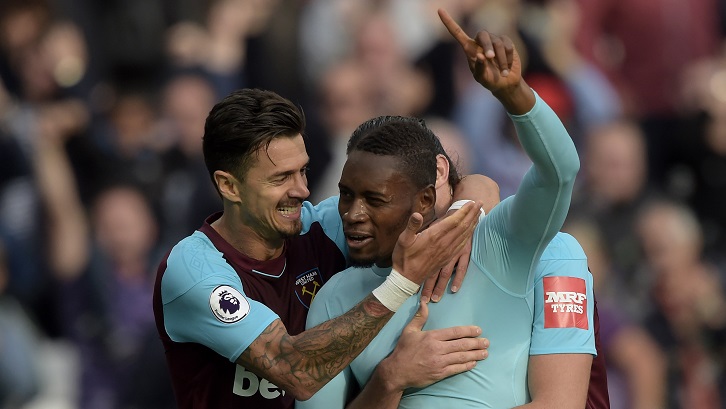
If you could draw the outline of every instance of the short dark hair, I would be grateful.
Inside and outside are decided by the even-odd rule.
[[[383,155],[392,155],[404,158],[404,162],[411,162],[405,170],[414,180],[421,171],[425,170],[421,168],[427,166],[433,173],[433,181],[425,183],[435,183],[436,155],[440,154],[444,156],[449,164],[449,171],[448,180],[453,190],[460,181],[461,177],[455,165],[441,144],[440,140],[426,124],[424,120],[419,118],[399,116],[381,116],[371,119],[358,126],[349,139],[347,147],[347,154],[354,150],[360,150]],[[430,156],[425,152],[433,152],[433,165]],[[417,177],[430,177],[421,175]]]
[[[208,172],[214,184],[214,171],[219,170],[230,172],[241,179],[251,167],[253,153],[263,146],[267,147],[273,139],[280,137],[293,137],[304,132],[305,118],[301,109],[290,101],[271,91],[247,88],[234,91],[213,107],[206,120],[203,139],[203,155]]]

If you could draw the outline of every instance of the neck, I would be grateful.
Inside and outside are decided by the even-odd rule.
[[[434,212],[437,218],[443,217],[451,204],[453,200],[453,190],[450,184],[447,182],[442,184],[436,188],[436,200]]]
[[[240,218],[228,213],[226,209],[221,217],[211,225],[219,233],[221,237],[236,249],[246,256],[256,260],[264,261],[273,259],[279,257],[282,253],[284,246],[284,238],[278,238],[274,240],[266,239],[249,226],[242,223]]]

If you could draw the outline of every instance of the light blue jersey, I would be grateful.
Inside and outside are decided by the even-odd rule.
[[[548,245],[537,268],[535,289],[523,295],[513,294],[498,286],[491,276],[476,266],[470,267],[460,291],[446,296],[438,303],[429,303],[429,317],[424,329],[445,328],[458,325],[477,325],[484,329],[484,336],[490,339],[489,357],[470,371],[448,378],[426,388],[406,390],[401,401],[400,408],[508,408],[529,402],[526,383],[527,366],[529,355],[559,353],[580,353],[595,354],[592,301],[592,277],[588,270],[585,254],[575,239],[561,232]],[[405,303],[368,347],[340,374],[307,402],[298,402],[296,408],[343,408],[349,392],[367,383],[377,364],[393,350],[403,328],[418,310],[418,297],[412,297]],[[317,296],[308,316],[308,327],[342,314],[384,281],[391,268],[352,268],[334,277]],[[551,280],[560,280],[560,284],[547,282]]]
[[[425,329],[444,328],[459,325],[479,325],[491,342],[489,358],[479,363],[474,370],[443,380],[421,390],[407,390],[401,402],[402,408],[504,408],[525,404],[529,399],[526,383],[526,377],[535,310],[535,274],[537,265],[545,249],[561,227],[566,216],[579,163],[574,146],[564,127],[549,107],[537,96],[537,102],[528,114],[512,117],[522,145],[534,164],[523,180],[517,194],[504,200],[481,220],[474,233],[472,254],[465,281],[457,294],[444,297],[440,303],[430,304],[429,317]],[[365,385],[379,362],[393,350],[401,330],[416,312],[418,304],[417,297],[412,297],[403,305],[375,339],[348,368],[308,401],[298,403],[298,408],[343,408],[350,385]],[[308,315],[308,328],[344,313],[384,281],[390,269],[349,269],[330,280],[317,296]],[[591,299],[591,282],[583,252],[571,237],[561,234],[548,249],[552,267],[559,265],[559,260],[571,260],[574,264],[567,267],[568,279],[581,280],[584,295],[574,295],[560,283],[554,283],[552,300],[560,304]],[[547,321],[557,329],[572,322],[582,326],[583,320],[572,315],[577,308],[562,307],[563,318],[558,313]],[[583,309],[587,329],[579,329],[590,354],[594,352],[590,309]],[[574,281],[564,279],[570,287]]]

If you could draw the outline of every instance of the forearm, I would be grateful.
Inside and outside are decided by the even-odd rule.
[[[397,409],[403,394],[403,389],[398,387],[391,382],[397,377],[385,368],[385,359],[378,366],[371,377],[369,381],[355,399],[346,406],[346,409],[364,409],[368,408],[385,409]]]
[[[510,112],[520,142],[524,150],[533,163],[533,167],[538,173],[537,183],[544,186],[551,185],[561,185],[572,183],[579,169],[579,158],[574,144],[564,125],[551,108],[538,96],[529,110],[522,114],[516,114]],[[529,104],[519,104],[523,107]]]
[[[345,314],[303,332],[295,336],[288,335],[285,326],[278,320],[272,324],[242,353],[237,362],[271,381],[300,400],[308,399],[347,366],[373,339],[393,314],[371,294]]]
[[[511,116],[522,146],[534,164],[525,176],[513,200],[510,227],[508,232],[523,242],[535,244],[543,243],[552,238],[561,227],[568,211],[575,180],[579,167],[579,159],[573,142],[562,123],[549,106],[538,97],[535,107],[525,115]]]
[[[43,134],[38,136],[45,139],[36,143],[33,160],[36,177],[40,192],[48,217],[48,243],[50,264],[53,271],[56,276],[63,279],[73,279],[82,271],[88,260],[88,243],[89,227],[78,193],[72,169],[61,141],[53,140],[56,136]]]

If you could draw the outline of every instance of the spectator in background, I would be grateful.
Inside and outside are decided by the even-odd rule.
[[[586,137],[586,143],[584,147],[583,176],[575,192],[570,213],[571,218],[588,218],[594,220],[603,237],[604,250],[612,262],[611,274],[602,287],[598,290],[598,294],[614,298],[631,317],[641,318],[648,301],[642,297],[642,293],[649,287],[649,277],[638,272],[638,267],[642,256],[639,249],[637,237],[633,227],[639,207],[650,197],[657,194],[647,186],[647,162],[645,142],[639,127],[631,121],[622,120],[594,127]]]
[[[368,85],[372,90],[375,100],[378,114],[410,116],[421,116],[431,98],[431,86],[430,79],[414,66],[397,34],[396,22],[390,15],[378,10],[373,10],[362,17],[358,27],[354,32],[354,40],[352,48],[355,61],[363,67],[368,73],[370,81]]]
[[[673,195],[689,204],[697,215],[703,228],[704,240],[704,251],[707,256],[722,263],[726,261],[726,212],[722,211],[726,208],[726,138],[726,54],[722,52],[712,58],[691,64],[688,69],[683,89],[684,99],[683,109],[688,121],[678,145],[680,160],[673,172],[674,180],[668,187]]]
[[[723,334],[726,324],[726,299],[722,282],[723,272],[702,257],[703,239],[700,226],[695,216],[687,207],[671,202],[659,201],[648,204],[639,215],[636,223],[638,235],[645,255],[643,268],[653,276],[654,283],[650,293],[655,307],[644,321],[647,329],[666,352],[668,360],[667,408],[680,408],[716,409],[721,407],[726,392],[723,387],[724,368],[716,358],[721,351],[717,337]]]
[[[374,116],[383,114],[406,115],[420,115],[430,100],[430,79],[413,66],[398,36],[394,19],[379,7],[370,6],[362,9],[361,14],[356,16],[356,26],[350,29],[352,45],[349,55],[339,61],[330,63],[329,68],[320,78],[319,92],[321,100],[320,119],[329,138],[328,145],[330,160],[320,181],[320,186],[314,185],[314,202],[338,193],[337,184],[345,157],[345,145],[348,138],[357,125]]]
[[[331,156],[322,177],[317,184],[310,186],[312,203],[316,203],[325,198],[339,194],[338,182],[346,157],[345,153],[348,139],[353,130],[361,123],[374,116],[378,110],[376,105],[374,92],[369,86],[371,75],[363,66],[353,59],[346,59],[334,65],[322,76],[318,91],[318,107],[317,112],[327,138],[328,148]]]
[[[677,150],[677,142],[681,121],[678,89],[689,65],[693,62],[713,55],[719,50],[720,30],[718,0],[698,0],[682,1],[660,0],[577,0],[580,10],[581,20],[576,38],[578,49],[588,60],[593,62],[605,72],[616,87],[621,96],[626,114],[638,121],[646,137],[648,156],[648,177],[653,183],[663,186],[666,182],[674,160],[680,154]]]
[[[6,252],[7,274],[4,278],[4,292],[13,297],[27,308],[34,309],[44,288],[43,260],[36,255],[42,241],[41,209],[37,191],[34,185],[31,160],[23,145],[23,137],[6,130],[7,118],[3,116],[0,128],[0,234],[4,239]],[[0,95],[5,92],[0,83]]]
[[[168,27],[164,46],[170,68],[174,71],[181,69],[199,68],[208,75],[214,85],[216,100],[236,89],[251,85],[247,75],[249,62],[248,49],[249,39],[263,32],[269,24],[271,16],[279,7],[280,0],[255,1],[237,0],[214,0],[209,3],[204,17],[201,22],[188,19],[183,19]]]
[[[488,1],[471,12],[471,23],[483,27],[497,27],[500,32],[507,33],[523,51],[524,77],[541,96],[550,104],[571,133],[577,145],[583,145],[585,132],[594,125],[619,117],[619,102],[607,80],[598,69],[580,56],[574,48],[574,39],[577,16],[575,6],[568,0],[546,2],[542,6],[523,1]],[[474,172],[488,175],[499,182],[503,198],[512,195],[529,166],[529,162],[514,138],[504,113],[492,97],[480,92],[470,78],[462,79],[459,94],[452,115],[475,151],[478,162],[474,164]],[[478,130],[483,129],[483,124],[494,131],[481,135]],[[541,28],[535,30],[529,26]]]
[[[83,38],[74,24],[53,19],[48,5],[41,1],[19,2],[10,1],[2,4],[3,12],[0,16],[0,29],[3,33],[2,56],[7,65],[1,73],[3,82],[0,87],[0,139],[3,170],[0,185],[0,231],[5,235],[10,275],[7,291],[42,321],[43,330],[53,331],[53,324],[45,321],[47,314],[36,314],[38,308],[45,309],[42,301],[48,289],[48,277],[44,258],[38,256],[38,250],[44,248],[45,229],[40,194],[33,173],[35,146],[43,122],[52,117],[69,132],[79,132],[82,127],[77,127],[76,121],[85,124],[88,120],[87,109],[81,99],[75,97],[73,87],[81,78],[86,60]]]
[[[36,181],[47,219],[47,260],[55,284],[53,298],[58,303],[52,308],[62,326],[58,331],[73,342],[80,352],[81,370],[79,408],[112,408],[127,404],[150,408],[172,407],[162,404],[164,397],[170,397],[170,388],[158,344],[153,336],[155,332],[151,310],[152,271],[155,261],[156,221],[140,191],[127,188],[108,189],[95,199],[93,217],[89,220],[77,189],[77,183],[65,148],[66,140],[86,125],[81,107],[67,103],[40,115],[32,152]],[[160,372],[151,380],[145,379],[141,384],[137,373],[154,373],[155,361],[150,359],[139,360],[147,348],[156,348]],[[144,401],[143,386],[157,385],[152,403]],[[144,366],[142,372],[134,372],[136,365]]]
[[[394,34],[386,40],[392,41],[407,61],[413,61],[432,45],[440,29],[435,10],[431,3],[414,0],[386,0],[373,2],[362,0],[313,0],[307,2],[301,13],[300,38],[305,77],[310,84],[318,83],[320,73],[326,72],[331,65],[349,55],[355,48],[357,32],[369,21],[371,15],[385,16],[390,22],[391,26],[385,30],[392,30]]]
[[[160,96],[160,109],[161,131],[172,146],[161,154],[164,168],[160,198],[161,241],[167,244],[175,243],[195,230],[200,219],[221,209],[218,197],[206,174],[206,169],[202,152],[202,138],[206,117],[216,101],[215,90],[207,75],[197,70],[181,71],[171,76],[164,86]]]
[[[175,407],[162,349],[158,343],[151,310],[154,264],[159,257],[155,250],[157,246],[158,225],[148,202],[140,190],[131,186],[118,185],[104,189],[94,201],[90,220],[93,233],[89,257],[75,278],[63,281],[60,287],[62,317],[66,327],[66,334],[79,348],[81,360],[81,392],[79,408],[95,409],[124,407],[165,408]]]
[[[36,352],[40,338],[39,332],[34,323],[14,297],[5,292],[9,277],[9,267],[7,255],[4,243],[0,239],[0,327],[3,331],[0,331],[0,407],[7,408],[17,408],[31,400],[38,392],[40,388],[39,362]]]

